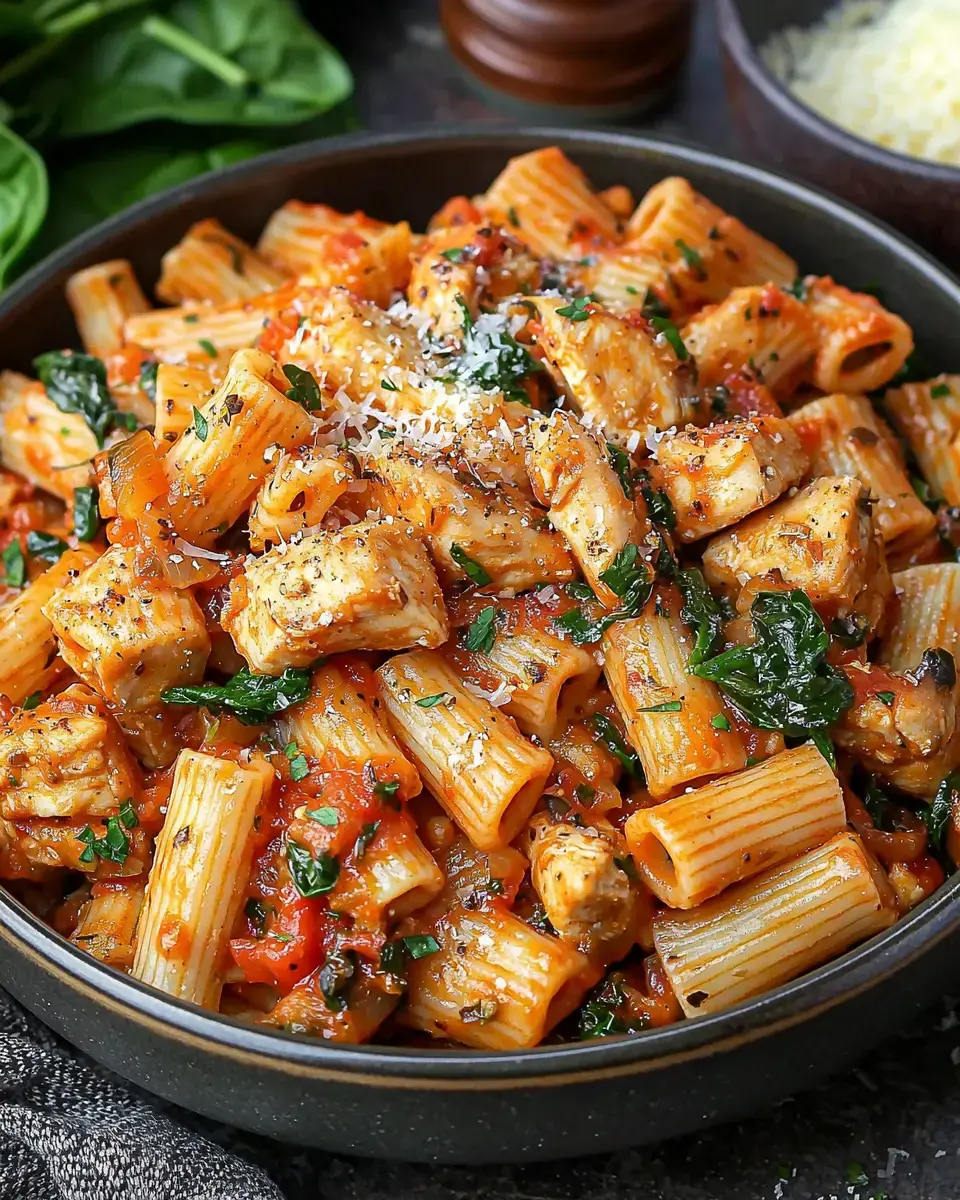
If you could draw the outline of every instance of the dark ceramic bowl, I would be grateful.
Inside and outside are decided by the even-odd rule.
[[[716,0],[724,51],[725,82],[743,149],[761,161],[800,176],[873,213],[932,250],[956,270],[960,265],[960,168],[893,152],[858,136],[827,119],[794,96],[785,84],[772,74],[760,57],[759,49],[773,33],[792,25],[807,27],[816,23],[837,0]]]
[[[249,1027],[169,998],[103,966],[68,943],[0,889],[0,983],[50,1026],[101,1062],[151,1091],[214,1118],[293,1142],[366,1155],[453,1162],[501,1162],[572,1156],[656,1140],[748,1114],[847,1065],[956,981],[960,952],[960,873],[895,927],[816,972],[726,1013],[694,1019],[641,1036],[508,1053],[339,1046]],[[215,216],[240,235],[253,239],[273,209],[291,196],[422,224],[450,193],[481,191],[512,155],[557,142],[587,171],[597,187],[626,182],[638,195],[666,174],[682,173],[711,198],[787,248],[807,270],[880,286],[916,330],[921,349],[936,369],[956,369],[960,360],[960,287],[923,253],[839,202],[782,178],[696,150],[613,133],[569,135],[552,129],[349,138],[294,147],[207,177],[147,201],[82,236],[33,270],[0,299],[0,363],[28,368],[33,354],[77,340],[62,289],[69,273],[103,258],[128,256],[145,286],[156,280],[161,255],[200,217]]]

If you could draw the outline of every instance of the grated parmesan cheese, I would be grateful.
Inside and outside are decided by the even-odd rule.
[[[761,49],[765,63],[799,99],[833,122],[866,139],[909,156],[960,165],[960,0],[845,0],[811,28],[790,27],[773,36]]]

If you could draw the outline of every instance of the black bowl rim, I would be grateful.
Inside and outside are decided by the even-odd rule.
[[[855,158],[868,161],[873,165],[930,181],[957,184],[960,180],[960,166],[921,158],[886,148],[859,135],[823,115],[795,95],[765,64],[755,44],[746,32],[736,0],[717,0],[718,18],[722,41],[732,57],[775,108],[805,130]]]
[[[170,997],[100,963],[71,944],[0,887],[0,937],[47,972],[111,1009],[166,1036],[191,1041],[199,1051],[242,1058],[270,1069],[384,1087],[517,1087],[572,1077],[601,1077],[657,1070],[672,1062],[707,1056],[800,1023],[884,981],[960,928],[960,871],[886,932],[798,979],[726,1011],[680,1022],[636,1037],[540,1047],[510,1052],[339,1045],[251,1026]],[[571,154],[601,150],[666,159],[672,169],[701,168],[773,194],[772,198],[817,210],[840,225],[868,235],[882,252],[896,256],[960,309],[960,283],[927,253],[880,221],[806,183],[676,141],[607,130],[568,130],[535,125],[454,127],[410,133],[354,134],[298,144],[211,173],[148,198],[88,230],[32,268],[0,298],[0,323],[36,289],[90,259],[104,241],[141,225],[185,200],[217,192],[224,181],[251,181],[275,167],[308,162],[348,161],[375,154],[390,160],[412,149],[447,149],[455,143],[502,149],[504,156],[555,143]]]

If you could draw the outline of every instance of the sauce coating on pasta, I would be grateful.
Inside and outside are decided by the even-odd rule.
[[[34,376],[0,373],[0,880],[82,950],[168,994],[252,1023],[340,1042],[385,1041],[511,1050],[556,1040],[628,1035],[726,1008],[783,984],[881,931],[939,887],[960,851],[960,730],[954,649],[960,629],[960,376],[913,377],[911,329],[876,298],[802,272],[787,254],[679,178],[663,179],[636,203],[623,186],[600,193],[557,148],[513,159],[482,196],[450,199],[425,230],[291,200],[274,214],[254,247],[209,218],[166,253],[153,307],[125,260],[87,267],[67,283],[80,344],[39,356]]]

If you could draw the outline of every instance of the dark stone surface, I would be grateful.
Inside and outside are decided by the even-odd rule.
[[[858,1070],[741,1125],[721,1128],[652,1148],[564,1163],[510,1168],[439,1168],[357,1160],[304,1152],[184,1116],[186,1121],[267,1168],[290,1200],[452,1200],[475,1196],[496,1200],[788,1200],[959,1200],[960,1192],[960,1023],[949,1002],[870,1057]],[[436,0],[350,0],[339,13],[317,13],[317,22],[348,56],[358,78],[358,113],[365,127],[383,130],[512,118],[472,89],[446,51],[436,17]],[[641,127],[724,151],[734,150],[723,97],[717,48],[709,9],[701,11],[693,50],[679,93],[669,110],[645,122]]]

